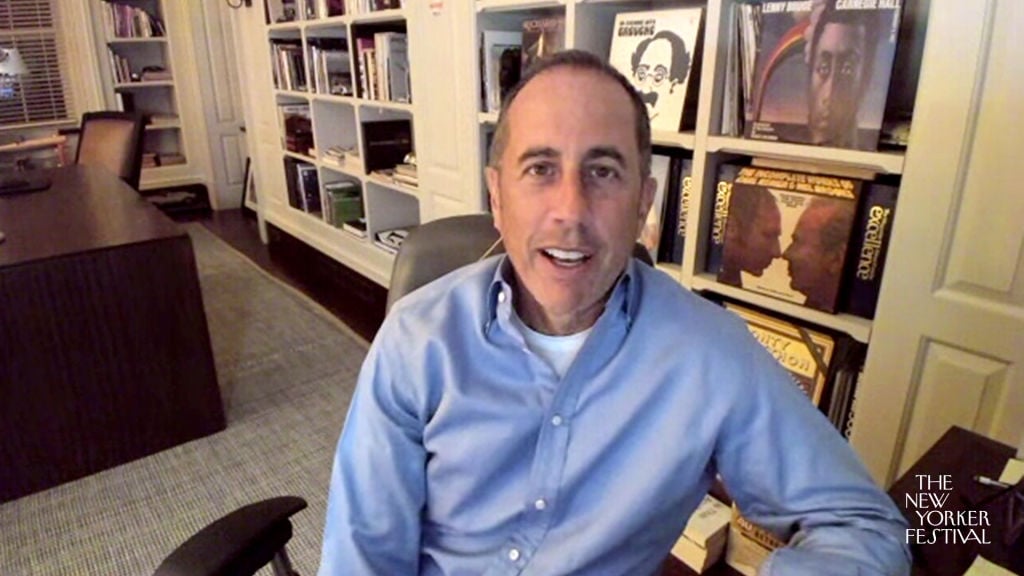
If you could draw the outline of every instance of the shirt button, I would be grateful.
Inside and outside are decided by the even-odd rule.
[[[517,548],[513,548],[509,550],[508,555],[509,560],[513,562],[517,561],[520,557],[520,552]]]
[[[563,423],[563,418],[559,415],[554,415],[551,420],[551,424],[556,427],[561,426]]]
[[[506,295],[503,291],[498,293],[498,301],[501,303],[505,302],[506,298]]]
[[[535,501],[534,506],[536,510],[541,511],[545,509],[547,504],[545,500],[543,499],[539,499]]]

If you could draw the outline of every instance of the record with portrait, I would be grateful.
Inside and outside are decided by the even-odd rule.
[[[769,1],[761,4],[762,24],[754,75],[754,99],[746,126],[748,138],[865,150],[877,150],[897,43],[901,13],[900,0],[877,0],[870,2],[843,0],[813,0],[802,2]]]
[[[721,267],[717,275],[720,282],[827,312],[835,312],[861,184],[858,180],[747,167],[742,169],[734,184],[730,197]]]
[[[618,13],[614,22],[609,59],[610,63],[632,83],[647,106],[652,130],[674,132],[692,123],[696,107],[696,95],[699,85],[700,37],[703,8],[682,8],[665,10]]]

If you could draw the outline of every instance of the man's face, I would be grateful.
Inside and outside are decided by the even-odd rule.
[[[778,207],[774,201],[760,201],[758,208],[758,217],[749,230],[744,232],[744,248],[741,253],[740,269],[759,277],[773,260],[781,256],[779,237],[781,233],[781,216]]]
[[[672,47],[670,41],[662,38],[651,42],[647,46],[634,73],[634,85],[638,87],[644,101],[647,105],[649,117],[653,121],[663,107],[675,82],[669,77],[672,61]]]
[[[827,205],[812,205],[801,215],[792,234],[792,241],[783,255],[789,266],[790,282],[791,288],[808,296],[808,300],[817,300],[821,287],[829,285],[838,273],[838,265],[835,255],[828,252],[822,244],[822,231],[835,211]]]
[[[865,37],[861,26],[836,23],[826,23],[812,57],[809,91],[809,122],[812,140],[816,144],[838,144],[851,139],[856,128],[856,115],[862,89],[865,60]]]
[[[640,176],[640,156],[636,140],[633,109],[623,88],[613,81],[594,72],[561,67],[540,74],[524,87],[508,110],[508,140],[497,169],[489,167],[486,173],[494,219],[517,277],[517,312],[530,327],[548,334],[573,334],[592,325],[601,313],[608,292],[624,268],[653,199],[655,180]]]

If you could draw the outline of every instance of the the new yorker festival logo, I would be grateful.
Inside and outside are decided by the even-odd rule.
[[[906,532],[907,544],[961,544],[972,542],[983,544],[991,544],[985,529],[990,525],[987,511],[974,510],[966,511],[943,510],[953,492],[951,475],[914,475],[918,483],[918,492],[906,494],[905,508],[912,511],[918,517],[920,528],[909,528]]]

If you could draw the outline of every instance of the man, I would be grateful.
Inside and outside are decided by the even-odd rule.
[[[800,216],[794,229],[791,242],[783,255],[789,266],[790,287],[806,296],[805,305],[813,308],[830,310],[834,308],[854,214],[853,203],[814,197]]]
[[[651,121],[657,124],[659,116],[678,117],[684,105],[685,95],[682,87],[689,73],[691,56],[687,50],[684,41],[674,32],[664,30],[639,43],[631,57],[631,67],[633,75],[633,84],[640,93],[645,104]]]
[[[806,54],[809,75],[808,90],[808,128],[811,142],[815,144],[851,148],[857,148],[858,130],[857,116],[860,105],[870,84],[873,73],[875,54],[882,23],[872,21],[872,12],[833,9],[835,3],[818,0],[812,12],[811,23],[807,30],[807,47]]]
[[[645,108],[625,78],[592,55],[570,50],[555,55],[529,73],[503,104],[487,176],[492,208],[508,254],[467,266],[408,295],[391,310],[368,354],[338,446],[328,502],[320,575],[363,574],[598,574],[654,574],[718,472],[749,519],[793,540],[769,561],[775,574],[899,574],[908,567],[900,514],[872,482],[848,446],[734,316],[682,289],[669,277],[629,257],[655,190],[650,174],[650,133]]]
[[[742,286],[741,271],[759,278],[772,262],[781,255],[779,237],[781,233],[781,215],[774,197],[769,190],[762,188],[752,188],[740,190],[733,189],[726,226],[726,238],[721,269],[717,280],[736,286]]]

